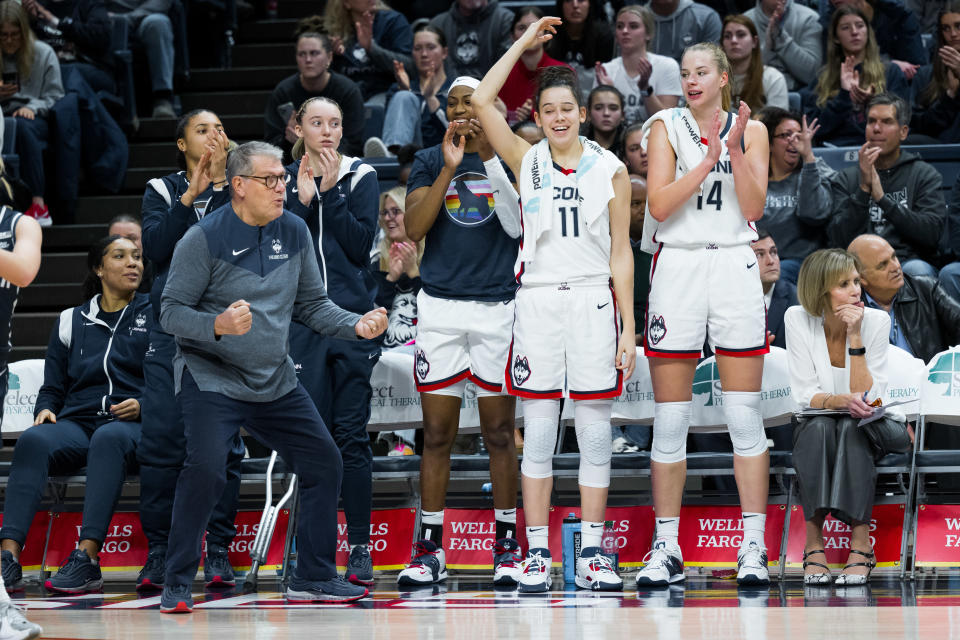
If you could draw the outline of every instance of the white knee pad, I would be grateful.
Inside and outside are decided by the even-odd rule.
[[[762,455],[767,449],[767,440],[760,411],[760,392],[723,392],[723,409],[735,455],[748,457]]]
[[[675,463],[684,461],[686,457],[686,441],[691,417],[692,407],[691,400],[682,402],[664,402],[655,404],[655,413],[651,454],[651,461],[665,463]]]
[[[575,402],[575,421],[578,446],[580,451],[579,484],[583,486],[602,488],[608,487],[610,483],[610,465],[612,450],[612,442],[610,424],[612,405],[612,400],[587,400]]]
[[[559,400],[522,400],[522,407],[524,422],[524,441],[523,456],[521,467],[522,474],[530,478],[547,478],[552,477],[552,458],[556,445],[560,406]]]

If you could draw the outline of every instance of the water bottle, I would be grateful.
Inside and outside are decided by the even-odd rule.
[[[562,528],[562,561],[564,582],[568,584],[573,584],[575,579],[576,564],[576,560],[579,556],[581,544],[581,522],[572,511],[563,519]]]
[[[619,543],[617,534],[615,530],[613,521],[605,521],[601,545],[603,555],[609,559],[615,571],[619,572]]]

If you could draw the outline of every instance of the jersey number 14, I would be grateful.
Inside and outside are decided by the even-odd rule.
[[[719,181],[714,181],[706,200],[706,205],[715,205],[716,210],[720,211],[722,207],[722,198],[721,194],[722,188],[722,183]],[[704,206],[703,196],[702,191],[697,198],[697,210],[703,210]]]

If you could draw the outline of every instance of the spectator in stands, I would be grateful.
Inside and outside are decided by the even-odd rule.
[[[637,330],[636,341],[638,346],[642,345],[643,331],[645,327],[645,315],[650,286],[650,270],[652,262],[652,255],[641,250],[641,242],[647,202],[647,186],[645,177],[631,173],[630,230],[631,245],[634,259],[634,307],[633,311]]]
[[[920,26],[914,14],[904,6],[902,0],[819,0],[820,20],[825,29],[831,21],[831,15],[838,9],[845,6],[859,9],[864,14],[876,37],[881,53],[899,67],[908,80],[912,79],[918,68],[928,62],[928,55],[923,45]]]
[[[545,53],[543,43],[535,43],[524,52],[520,59],[514,66],[500,91],[499,96],[506,106],[508,113],[507,122],[511,124],[530,119],[534,104],[534,96],[539,68],[551,66],[566,65]],[[511,29],[512,37],[514,41],[522,37],[528,27],[544,16],[543,12],[536,6],[526,6],[517,10]]]
[[[399,169],[397,181],[398,185],[405,186],[409,177],[410,172],[412,168],[415,155],[420,149],[419,145],[410,144],[400,147],[397,151],[397,160],[399,165]]]
[[[8,337],[0,345],[0,396],[5,398],[8,390],[8,362],[12,348],[10,339],[13,314],[20,288],[30,285],[38,272],[41,260],[42,231],[35,221],[5,206],[0,209],[0,278],[9,285],[0,289],[0,334]],[[6,585],[4,580],[9,574],[6,564],[8,560],[4,553],[0,555],[0,592],[0,630],[10,629],[12,638],[15,632],[23,637],[37,637],[43,632],[40,627],[26,620],[19,608],[11,603],[8,593],[18,586],[12,582]],[[0,177],[0,196],[12,196],[12,190],[4,178]],[[0,405],[0,424],[2,426],[4,407]]]
[[[219,117],[211,111],[202,109],[187,113],[179,120],[176,131],[177,163],[181,170],[147,182],[142,203],[144,253],[156,268],[155,285],[151,289],[153,327],[149,335],[151,348],[144,359],[143,371],[146,388],[142,401],[144,418],[137,456],[140,467],[140,519],[148,545],[148,558],[137,579],[137,590],[159,589],[164,585],[165,564],[176,483],[186,458],[186,441],[183,418],[175,394],[173,362],[177,349],[173,336],[163,330],[159,322],[160,298],[165,286],[175,246],[190,227],[206,215],[229,202],[225,171],[227,153],[231,145]],[[240,465],[246,449],[238,436],[226,465],[228,479],[207,525],[207,553],[204,565],[205,584],[212,586],[229,586],[235,583],[227,552],[236,534],[234,523],[240,483]]]
[[[950,0],[905,0],[904,4],[914,15],[920,27],[921,34],[928,34],[933,35],[937,32],[939,22],[938,18],[941,11]]]
[[[781,272],[784,280],[794,284],[802,262],[810,253],[826,246],[826,229],[831,217],[832,207],[831,180],[835,172],[822,160],[815,157],[812,150],[814,137],[819,127],[817,120],[807,123],[806,116],[800,116],[778,108],[770,107],[759,114],[768,131],[770,151],[769,175],[764,216],[757,223],[757,228],[777,237]]]
[[[887,384],[886,378],[889,320],[885,312],[863,307],[859,278],[860,268],[856,257],[841,249],[821,249],[805,259],[799,275],[798,294],[801,305],[788,309],[785,316],[786,338],[792,392],[802,409],[829,409],[850,415],[801,418],[793,433],[793,462],[798,478],[799,494],[806,524],[806,539],[803,559],[805,584],[827,585],[832,579],[824,554],[823,521],[828,514],[851,527],[850,550],[844,570],[835,580],[836,585],[865,585],[875,562],[869,530],[876,482],[875,457],[879,457],[858,422],[874,413],[870,403],[883,397]],[[881,420],[898,422],[884,425],[899,436],[889,450],[905,450],[911,445],[902,416],[892,407]]]
[[[306,221],[329,299],[340,308],[362,315],[374,309],[377,287],[369,265],[378,219],[378,184],[376,171],[361,160],[337,152],[342,138],[343,109],[329,98],[317,97],[303,102],[296,116],[298,140],[293,149],[294,163],[287,166],[287,209]],[[347,538],[351,548],[344,578],[362,586],[373,584],[373,568],[369,549],[372,500],[372,454],[367,430],[372,392],[370,378],[381,353],[380,340],[347,341],[319,334],[308,325],[293,321],[289,334],[290,354],[294,362],[305,364],[298,376],[339,448],[343,463],[342,502],[347,524]],[[325,363],[314,367],[307,363]]]
[[[96,242],[87,253],[88,272],[84,286],[85,304],[63,311],[52,331],[45,361],[44,382],[36,399],[34,426],[23,433],[17,442],[7,488],[0,542],[5,584],[15,589],[22,576],[19,558],[50,472],[75,473],[86,466],[87,476],[82,526],[78,545],[55,576],[45,582],[46,588],[68,594],[99,590],[103,583],[98,557],[129,466],[135,463],[134,452],[140,436],[140,397],[145,389],[142,366],[153,318],[148,295],[137,293],[142,271],[141,252],[131,240],[111,235]]]
[[[679,64],[673,58],[648,51],[648,46],[654,34],[655,22],[654,15],[648,8],[630,4],[617,13],[615,25],[616,40],[622,55],[606,63],[597,62],[595,69],[595,85],[608,85],[616,87],[625,98],[625,117],[627,124],[644,121],[658,111],[676,106],[681,95]]]
[[[107,236],[117,235],[131,240],[142,253],[142,223],[138,217],[130,214],[120,214],[109,220]],[[139,292],[146,293],[150,292],[155,274],[155,269],[152,262],[142,255],[143,269]]]
[[[709,7],[692,0],[650,0],[649,9],[653,12],[656,24],[655,29],[651,30],[652,40],[650,50],[657,54],[669,57],[679,62],[685,48],[698,42],[711,42],[719,44],[721,36],[721,19],[718,13]]]
[[[373,100],[378,104],[385,104],[385,93],[394,80],[394,61],[412,67],[411,53],[413,41],[413,35],[407,19],[400,13],[391,9],[381,0],[329,0],[326,4],[323,19],[324,30],[330,37],[334,56],[333,69],[357,83],[366,102]]]
[[[760,41],[764,64],[779,70],[785,77],[788,90],[797,91],[813,82],[822,63],[823,33],[817,12],[793,0],[757,0],[756,6],[743,14],[753,21],[757,29],[763,36]]]
[[[310,97],[326,97],[342,105],[347,117],[343,125],[343,135],[342,152],[350,156],[362,153],[365,109],[362,94],[357,84],[342,74],[330,70],[332,52],[330,38],[326,35],[315,31],[307,30],[298,34],[295,47],[298,72],[284,79],[276,86],[267,102],[264,116],[265,140],[281,147],[287,156],[297,139],[295,116],[303,102]],[[301,22],[301,28],[309,29],[309,23]]]
[[[840,146],[858,144],[863,140],[866,122],[866,105],[872,97],[885,92],[895,94],[905,99],[909,97],[905,78],[899,67],[881,60],[875,35],[865,15],[860,9],[850,6],[842,6],[834,13],[830,24],[826,65],[822,69],[818,79],[802,92],[805,113],[811,118],[818,117],[821,127],[817,141],[825,140]]]
[[[434,17],[431,23],[442,31],[451,50],[451,60],[456,76],[482,77],[499,57],[512,44],[511,27],[514,17],[510,10],[499,5],[497,0],[454,0],[449,10]]]
[[[23,0],[22,5],[34,19],[37,37],[50,45],[56,51],[62,66],[72,64],[94,91],[115,92],[115,83],[112,73],[109,48],[111,41],[111,23],[104,0]]]
[[[623,133],[625,128],[624,109],[624,100],[622,94],[615,87],[608,85],[601,85],[596,87],[590,92],[587,102],[587,121],[581,126],[582,134],[589,139],[593,140],[619,157],[622,153]]]
[[[624,131],[623,136],[621,160],[624,162],[631,176],[635,175],[646,178],[648,162],[646,151],[641,143],[643,138],[643,121],[628,126]]]
[[[898,96],[884,94],[871,99],[867,111],[867,141],[860,149],[858,164],[838,173],[833,183],[833,216],[828,231],[834,246],[847,246],[857,234],[872,233],[882,236],[892,245],[903,262],[903,269],[908,275],[938,277],[938,270],[930,263],[935,261],[946,219],[946,205],[941,191],[942,177],[938,171],[915,154],[902,151],[900,147],[909,130],[909,106]],[[950,292],[960,290],[960,267],[960,263],[944,269],[940,274],[941,284]]]
[[[767,231],[760,230],[756,241],[751,245],[756,257],[765,299],[768,343],[772,346],[786,348],[784,325],[784,314],[788,308],[798,304],[796,285],[781,277],[781,265],[777,244]]]
[[[43,226],[51,226],[52,218],[44,199],[46,185],[43,150],[49,138],[48,112],[56,101],[64,95],[58,60],[52,48],[45,43],[37,41],[29,26],[27,15],[19,3],[9,0],[0,3],[0,57],[4,81],[0,83],[0,103],[4,116],[16,118],[16,151],[20,158],[20,175],[31,190],[32,204],[25,214],[36,219]]]
[[[168,15],[171,3],[167,0],[107,0],[107,9],[113,15],[120,16],[127,21],[132,38],[144,46],[149,70],[153,100],[152,117],[157,118],[175,118],[176,114],[173,107],[173,84],[175,55],[173,23]]]
[[[911,124],[911,131],[936,138],[945,143],[960,143],[960,72],[960,0],[949,0],[939,15],[937,35],[937,45],[932,63],[920,68],[911,85],[912,103],[915,108]]]
[[[894,249],[884,238],[870,233],[855,237],[848,249],[860,260],[862,267],[860,272],[864,303],[871,308],[882,310],[889,315],[891,325],[890,342],[928,363],[937,353],[960,343],[960,303],[946,292],[935,280],[924,276],[912,276],[903,271]]]
[[[388,310],[388,326],[384,335],[383,348],[388,349],[410,344],[415,340],[417,325],[417,295],[421,288],[419,265],[424,249],[424,241],[415,244],[406,234],[404,223],[404,214],[406,189],[401,185],[380,194],[379,226],[383,231],[372,270],[379,287],[375,304]],[[392,432],[393,445],[387,456],[414,455],[415,429]]]
[[[785,109],[789,107],[786,81],[782,73],[773,67],[763,64],[756,27],[750,19],[742,15],[733,15],[723,18],[722,45],[733,69],[732,85],[733,105],[745,101],[754,113],[768,105]]]
[[[611,60],[614,56],[614,33],[604,14],[604,4],[598,0],[557,0],[552,15],[561,16],[563,21],[556,29],[556,33],[551,40],[546,43],[546,51],[552,58],[565,62],[576,71],[581,94],[585,96],[594,85],[595,67],[597,63]]]
[[[411,74],[398,60],[393,63],[396,81],[387,97],[387,107],[383,125],[382,137],[371,137],[364,144],[364,157],[383,157],[390,154],[395,155],[399,148],[408,144],[414,144],[420,147],[439,144],[448,125],[445,114],[446,94],[453,79],[446,74],[445,63],[448,53],[443,32],[431,24],[423,24],[414,32],[413,45],[413,64],[415,72]]]

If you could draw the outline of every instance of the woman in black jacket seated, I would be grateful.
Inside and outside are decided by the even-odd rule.
[[[46,588],[70,594],[97,590],[103,585],[98,559],[129,466],[135,463],[134,453],[140,434],[140,396],[143,390],[142,365],[153,317],[148,295],[136,293],[141,281],[143,265],[140,251],[132,241],[120,236],[109,236],[95,243],[87,255],[88,274],[84,287],[86,303],[63,311],[52,332],[45,363],[44,382],[36,399],[34,426],[22,434],[16,445],[7,489],[0,540],[3,578],[8,591],[21,588],[22,572],[18,559],[50,472],[74,473],[86,466],[87,478],[82,524],[78,545],[56,575],[45,582]]]
[[[911,124],[913,133],[922,134],[936,138],[945,143],[960,143],[960,47],[960,0],[947,1],[939,14],[937,36],[937,47],[933,55],[933,62],[920,68],[911,85],[913,104],[915,108]]]

